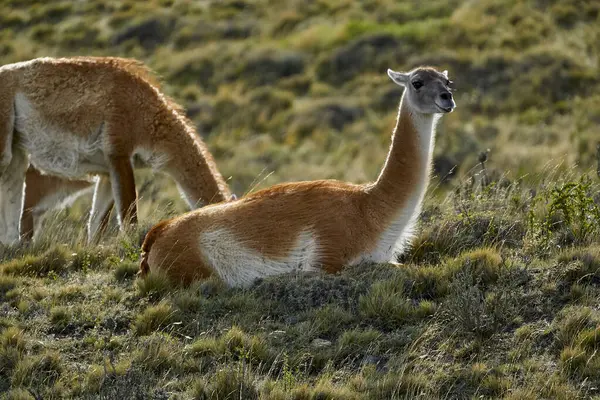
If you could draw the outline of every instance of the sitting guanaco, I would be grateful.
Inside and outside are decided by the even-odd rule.
[[[326,180],[281,184],[262,190],[233,202],[206,207],[157,224],[147,235],[143,244],[140,275],[144,276],[150,271],[164,271],[170,279],[186,283],[215,274],[230,286],[247,286],[258,278],[295,271],[309,271],[322,270],[332,274],[347,266],[365,262],[393,262],[409,241],[419,214],[429,178],[436,124],[441,114],[451,112],[455,107],[447,71],[441,73],[430,67],[421,67],[403,74],[388,69],[389,78],[404,88],[389,155],[378,178],[374,183],[360,185],[331,180]]]

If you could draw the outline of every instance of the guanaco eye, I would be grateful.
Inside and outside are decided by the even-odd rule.
[[[423,86],[423,82],[418,80],[413,82],[412,83],[413,87],[417,90]]]

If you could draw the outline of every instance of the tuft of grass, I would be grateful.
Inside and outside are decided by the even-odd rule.
[[[7,293],[11,291],[15,288],[16,288],[18,282],[17,278],[9,276],[6,276],[0,275],[0,300],[4,300],[6,297]]]
[[[596,327],[595,329],[587,329],[580,331],[575,339],[575,343],[583,349],[590,351],[594,351],[600,347],[600,327]]]
[[[112,361],[105,359],[103,365],[92,365],[85,375],[82,391],[85,393],[97,393],[101,391],[102,387],[112,379],[124,376],[131,367],[131,363],[126,361],[124,362],[120,362],[115,365]]]
[[[563,283],[567,285],[592,283],[596,283],[600,282],[600,247],[596,246],[589,247],[569,249],[561,253],[557,259],[559,264],[558,279]]]
[[[113,275],[117,281],[122,282],[130,279],[136,276],[139,270],[139,263],[130,261],[123,261],[118,264],[114,270]]]
[[[405,280],[398,277],[394,279],[376,282],[371,287],[367,294],[360,296],[359,301],[359,309],[362,316],[372,320],[384,327],[389,328],[395,328],[407,322],[417,320],[432,315],[435,311],[434,303],[427,301],[422,301],[415,304],[405,295],[404,290]]]
[[[152,337],[151,340],[146,343],[142,350],[135,355],[133,359],[133,365],[137,365],[146,370],[158,373],[164,372],[178,367],[181,363],[177,356],[177,350],[165,337]]]
[[[349,311],[337,305],[326,305],[326,306],[317,310],[313,315],[313,319],[314,329],[318,331],[321,337],[331,337],[336,336],[343,332],[350,325],[356,321],[355,316]]]
[[[101,249],[86,247],[85,248],[81,248],[77,251],[71,254],[70,265],[71,270],[75,270],[76,271],[81,270],[85,272],[102,268],[106,262],[112,260],[112,256],[107,250],[100,248]]]
[[[452,261],[457,271],[468,271],[478,281],[485,285],[496,282],[500,274],[500,269],[503,264],[503,259],[497,250],[490,248],[481,248],[462,253],[459,257]]]
[[[173,289],[172,283],[164,273],[153,271],[146,276],[147,277],[135,279],[136,286],[141,296],[148,297],[153,300],[160,299]]]
[[[23,334],[23,331],[15,327],[7,327],[0,335],[0,388],[2,388],[2,381],[6,380],[10,377],[13,370],[24,356],[26,345],[26,341]]]
[[[50,322],[52,325],[54,331],[59,332],[65,331],[71,323],[73,319],[73,315],[72,311],[68,308],[63,306],[53,307],[50,311]]]
[[[62,302],[67,302],[71,303],[77,300],[82,300],[85,296],[86,288],[81,285],[77,285],[67,285],[61,288],[55,293],[54,297],[58,300]]]
[[[556,346],[560,348],[573,345],[580,332],[593,328],[600,322],[600,317],[597,312],[588,307],[574,306],[564,308],[561,312],[560,311],[552,323],[553,328],[556,332],[555,336]]]
[[[230,360],[243,360],[252,364],[267,364],[273,361],[273,357],[268,349],[264,340],[255,335],[249,335],[245,333],[237,326],[234,326],[218,338],[210,337],[201,338],[197,340],[189,346],[188,351],[189,354],[202,357],[206,356],[219,357]]]
[[[62,374],[64,367],[64,363],[60,355],[55,352],[48,352],[43,354],[23,357],[17,364],[14,369],[11,380],[14,387],[24,386],[27,387],[38,387],[56,382]]]
[[[170,303],[162,302],[156,305],[150,306],[139,315],[137,317],[133,325],[134,330],[136,335],[141,336],[148,335],[159,330],[164,330],[170,326],[174,322],[178,321],[178,312]]]
[[[10,390],[7,394],[7,400],[36,400],[30,392],[24,389],[20,388]]]
[[[471,271],[459,271],[450,285],[450,292],[444,305],[442,317],[447,322],[448,326],[454,328],[456,333],[460,332],[467,335],[473,334],[483,336],[487,336],[495,332],[501,327],[516,320],[520,313],[521,301],[515,287],[516,282],[509,274],[502,279],[507,281],[489,292],[475,278]],[[474,276],[481,276],[479,273]]]
[[[578,347],[567,346],[561,351],[560,356],[560,360],[562,368],[568,373],[571,374],[577,371],[583,370],[588,361],[588,356],[585,351]]]
[[[338,340],[338,356],[340,359],[350,357],[354,357],[359,355],[376,354],[383,334],[375,329],[351,329],[353,330],[348,330],[343,333]]]
[[[0,346],[5,349],[12,348],[17,350],[17,351],[21,352],[25,351],[26,341],[24,337],[24,332],[16,327],[7,327],[0,335]]]
[[[230,398],[254,400],[259,398],[259,394],[257,384],[253,372],[242,365],[235,366],[235,365],[217,371],[208,383],[202,379],[196,380],[193,385],[191,392],[192,398],[197,400]]]
[[[425,375],[420,373],[389,372],[383,376],[383,378],[369,385],[368,391],[370,398],[379,399],[410,398],[415,398],[421,396],[425,390],[431,385],[431,379]]]
[[[25,256],[20,259],[16,259],[2,265],[2,272],[5,274],[19,276],[32,276],[43,277],[52,274],[59,274],[63,272],[68,268],[71,258],[71,254],[66,248],[58,246],[51,249],[38,256],[32,255]]]

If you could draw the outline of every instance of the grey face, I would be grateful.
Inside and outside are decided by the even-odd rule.
[[[448,78],[447,71],[439,72],[432,68],[426,67],[420,67],[408,73],[400,73],[388,69],[388,74],[393,81],[399,85],[405,87],[406,92],[405,95],[411,106],[419,112],[424,114],[447,113],[452,112],[456,106],[452,96],[451,89],[449,88],[450,82]]]

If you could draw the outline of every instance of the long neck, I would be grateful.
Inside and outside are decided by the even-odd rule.
[[[424,195],[428,183],[432,153],[434,143],[435,125],[439,116],[432,114],[420,114],[411,107],[405,95],[403,95],[400,105],[397,123],[393,133],[392,142],[385,164],[377,180],[372,186],[370,192],[378,207],[390,208],[392,212],[400,210],[409,202],[418,205]],[[415,210],[406,210],[411,213]]]
[[[205,144],[186,120],[179,120],[174,123],[180,126],[176,130],[183,130],[176,141],[167,147],[168,159],[167,172],[176,180],[180,190],[191,208],[195,208],[205,205],[229,200],[232,196],[227,184],[218,170],[213,158]]]

